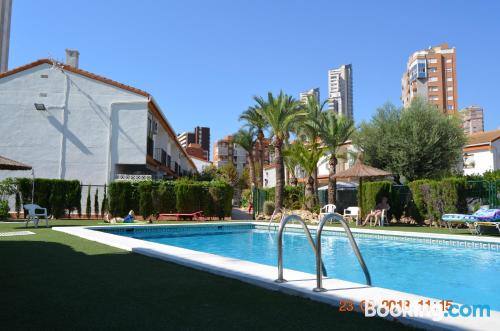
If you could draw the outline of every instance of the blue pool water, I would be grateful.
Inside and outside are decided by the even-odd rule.
[[[492,309],[500,311],[500,251],[444,246],[398,240],[386,240],[362,237],[356,240],[371,274],[373,285],[435,298],[470,304],[489,304]],[[272,266],[277,266],[277,236],[276,231],[256,227],[252,225],[238,226],[203,226],[192,228],[186,226],[156,229],[127,231],[125,229],[113,230],[108,228],[101,231],[132,237],[153,242],[250,261]],[[346,237],[324,233],[322,240],[322,249],[323,259],[329,277],[365,284],[364,275]],[[314,255],[304,234],[299,232],[286,231],[284,235],[284,268],[311,273],[315,273]]]

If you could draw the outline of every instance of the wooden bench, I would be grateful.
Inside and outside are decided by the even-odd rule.
[[[173,213],[169,214],[161,213],[159,214],[159,218],[165,217],[167,218],[171,217],[169,218],[175,217],[176,220],[186,219],[186,218],[190,220],[197,220],[203,217],[203,211],[196,211],[198,212],[190,213]]]

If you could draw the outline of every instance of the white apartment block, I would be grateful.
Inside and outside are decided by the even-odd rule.
[[[352,67],[351,63],[346,65],[343,65],[336,69],[328,70],[328,94],[329,110],[333,111],[340,115],[347,116],[345,117],[353,118],[353,100]]]
[[[299,100],[304,103],[306,103],[309,97],[309,96],[313,96],[316,100],[319,105],[320,99],[320,92],[319,88],[314,88],[304,92],[301,92],[299,96]]]
[[[459,113],[462,119],[464,133],[468,135],[476,133],[483,132],[484,130],[484,118],[483,109],[478,106],[470,106],[461,110]]]
[[[245,149],[238,145],[233,142],[233,136],[227,136],[222,139],[217,141],[214,145],[213,156],[213,164],[219,168],[231,162],[235,167],[239,175],[241,175],[247,163],[248,154]]]
[[[0,74],[0,155],[31,165],[39,178],[78,179],[84,184],[98,185],[121,179],[172,178],[196,172],[196,167],[177,140],[175,133],[156,102],[149,93],[108,79],[78,68],[78,53],[69,50],[67,62],[74,65],[57,63],[50,59],[43,59]],[[14,172],[2,172],[3,177],[21,175]]]

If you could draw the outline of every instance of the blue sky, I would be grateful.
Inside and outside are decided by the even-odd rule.
[[[203,1],[181,0],[175,1],[133,0],[109,1],[63,1],[13,0],[13,10],[9,67],[15,67],[48,56],[63,60],[65,47],[80,50],[80,67],[84,69],[145,90],[153,94],[177,132],[191,130],[195,125],[208,126],[212,129],[212,141],[237,130],[240,124],[237,119],[240,113],[253,103],[252,96],[282,90],[297,97],[300,91],[320,86],[322,97],[327,96],[327,70],[345,63],[353,63],[354,115],[357,122],[371,118],[377,107],[388,101],[400,105],[401,77],[409,55],[414,51],[445,42],[457,48],[457,75],[459,108],[476,103],[484,107],[486,130],[500,128],[500,68],[498,61],[500,54],[500,3],[495,1],[261,1],[223,0]]]

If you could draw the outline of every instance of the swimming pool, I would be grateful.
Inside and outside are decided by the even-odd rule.
[[[371,274],[373,286],[386,288],[434,298],[469,304],[488,304],[493,310],[500,310],[500,287],[497,280],[500,273],[500,252],[498,247],[480,245],[476,248],[462,247],[461,243],[452,241],[434,243],[429,240],[409,240],[403,237],[380,236],[359,234],[354,233],[356,240]],[[277,266],[277,235],[274,229],[269,230],[264,226],[252,224],[218,225],[112,228],[100,228],[99,231],[192,250],[273,266]],[[342,232],[332,231],[325,231],[322,237],[323,259],[329,277],[365,284],[364,275],[346,237]],[[284,236],[284,268],[310,273],[315,273],[314,255],[301,229],[286,229]]]

